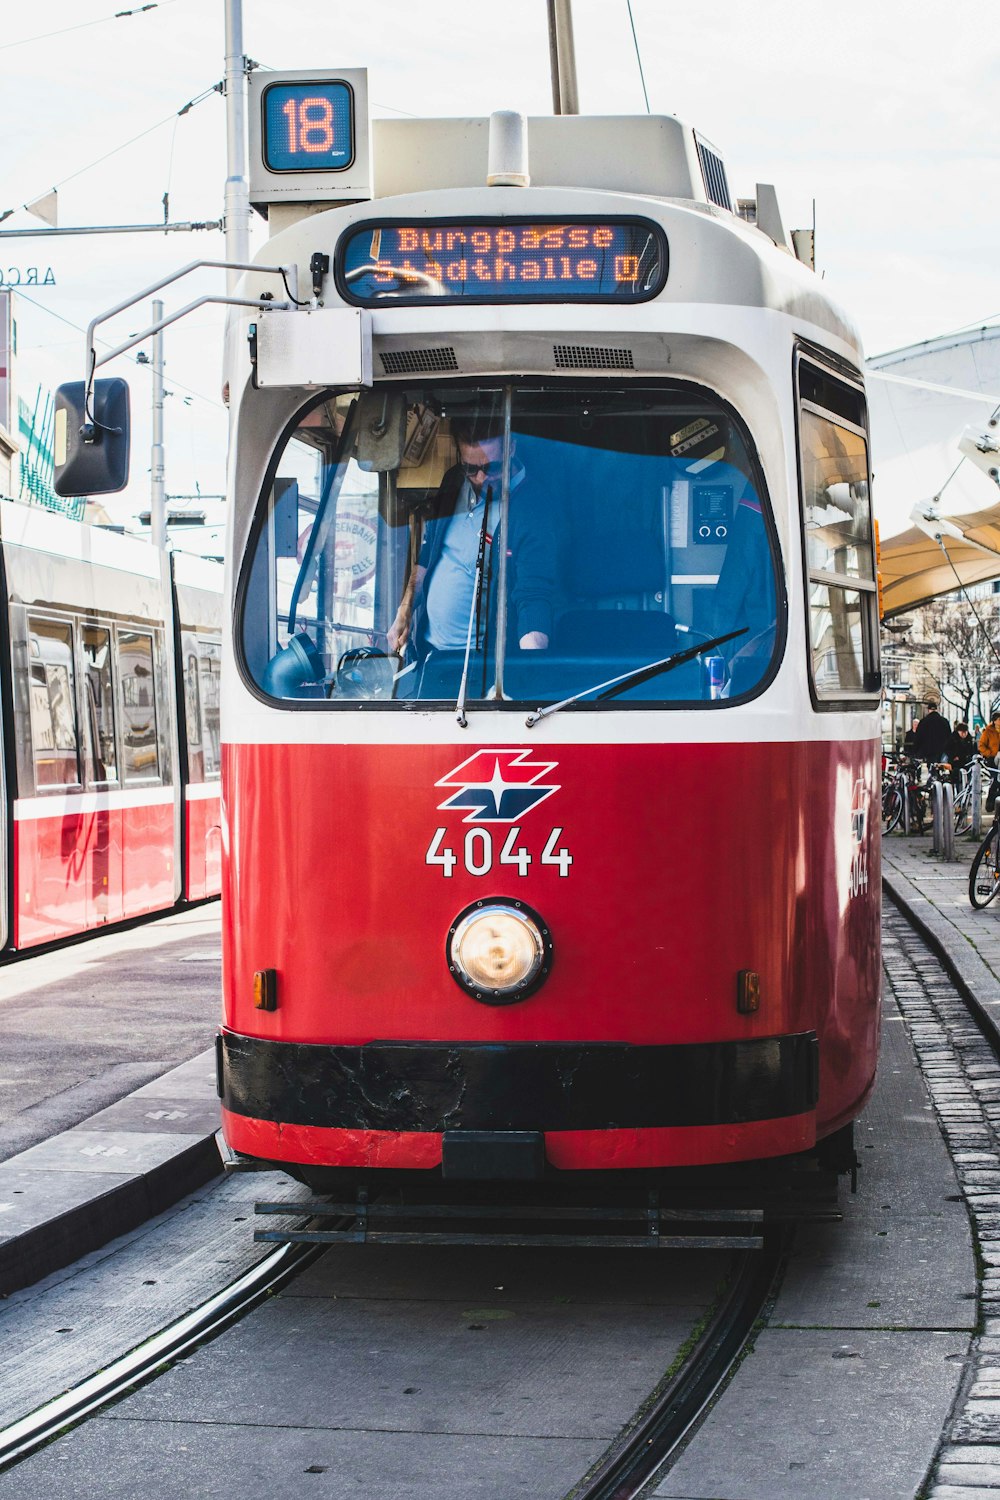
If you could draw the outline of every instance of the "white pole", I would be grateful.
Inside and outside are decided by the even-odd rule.
[[[226,261],[248,262],[250,256],[250,215],[249,190],[246,174],[246,62],[243,45],[242,0],[225,0],[225,86],[227,137],[227,176],[225,192]],[[238,280],[238,273],[230,270],[227,274],[227,290],[232,293]]]
[[[152,433],[151,462],[151,541],[153,546],[162,551],[166,544],[166,519],[164,453],[164,419],[163,340],[162,328],[152,336]],[[163,318],[163,301],[153,300],[152,307],[154,325]]]

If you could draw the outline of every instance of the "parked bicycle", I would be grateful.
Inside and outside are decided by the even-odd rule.
[[[882,794],[882,831],[885,836],[898,826],[903,819],[907,799],[909,804],[909,829],[922,834],[927,819],[928,807],[927,790],[920,780],[922,764],[901,756],[895,763],[888,763],[883,773]]]
[[[992,826],[976,853],[970,870],[969,895],[972,906],[980,910],[992,902],[1000,889],[1000,807],[995,807]]]
[[[972,768],[975,763],[980,767],[980,788],[994,789],[989,799],[990,806],[995,799],[995,788],[1000,779],[1000,770],[991,762],[976,754],[962,772],[960,785],[956,791],[954,804],[955,832],[958,834],[966,832],[971,828],[973,820],[973,810],[972,789],[973,785]]]

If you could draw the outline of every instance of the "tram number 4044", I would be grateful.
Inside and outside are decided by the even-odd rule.
[[[472,826],[466,833],[460,854],[445,842],[449,831],[445,828],[436,829],[425,856],[427,866],[439,866],[445,879],[451,877],[460,862],[468,874],[477,877],[485,876],[498,867],[513,868],[521,878],[527,876],[536,856],[520,842],[521,828],[513,825],[500,843],[499,836],[496,842],[490,829]],[[560,827],[553,827],[537,859],[540,865],[557,867],[560,877],[567,877],[574,858],[565,847],[558,847],[564,830]]]

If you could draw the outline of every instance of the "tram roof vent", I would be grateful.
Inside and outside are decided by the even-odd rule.
[[[379,354],[385,375],[395,375],[457,371],[459,367],[454,348],[449,346],[432,348],[384,351]]]
[[[552,347],[556,368],[579,369],[634,369],[634,362],[632,350],[623,348],[609,348],[597,346],[576,346],[564,344],[556,344]]]
[[[731,212],[733,207],[724,163],[718,152],[695,132],[695,141],[708,200]]]

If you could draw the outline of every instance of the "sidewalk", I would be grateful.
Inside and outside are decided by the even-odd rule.
[[[963,995],[989,1026],[1000,1046],[1000,900],[982,910],[973,909],[968,894],[969,869],[979,843],[964,837],[955,838],[955,860],[949,863],[931,854],[931,837],[892,834],[882,840],[882,874],[887,893],[921,932]],[[984,835],[989,825],[984,821]]]

